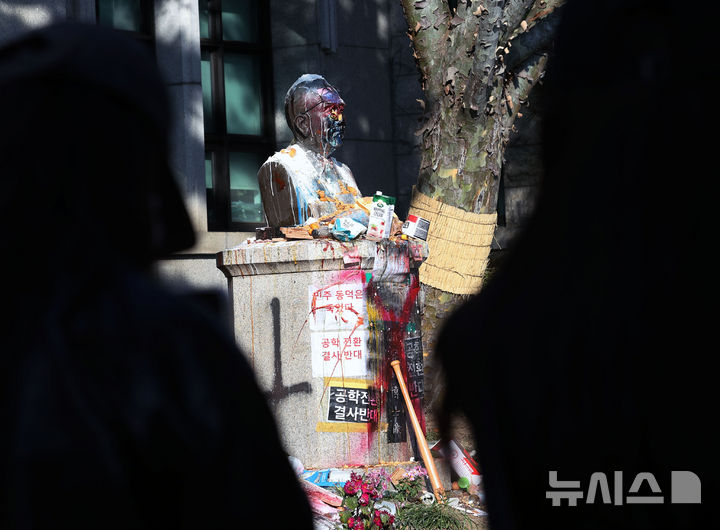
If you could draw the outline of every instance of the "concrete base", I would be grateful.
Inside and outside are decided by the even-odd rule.
[[[273,242],[248,242],[218,254],[218,267],[227,275],[233,311],[234,330],[237,341],[256,373],[260,386],[266,391],[275,414],[286,450],[301,461],[306,468],[374,465],[389,462],[408,462],[413,454],[409,443],[386,443],[385,426],[381,417],[377,430],[371,430],[371,424],[330,420],[330,387],[345,387],[348,391],[372,386],[371,373],[359,374],[357,360],[348,361],[340,352],[341,361],[322,365],[317,346],[318,335],[326,332],[317,327],[316,313],[310,313],[314,289],[362,284],[366,273],[372,270],[377,243],[365,240],[345,244],[334,240],[302,240]],[[353,323],[357,317],[346,310],[341,316]],[[343,258],[350,254],[356,255],[350,269]],[[355,310],[364,307],[364,300],[355,300]],[[354,332],[353,339],[361,335],[362,327]],[[337,334],[346,337],[349,330]],[[321,298],[316,305],[324,305]]]

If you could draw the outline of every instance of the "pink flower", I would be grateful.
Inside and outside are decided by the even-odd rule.
[[[369,494],[365,493],[363,493],[360,497],[358,503],[363,506],[367,506],[369,503]]]
[[[363,482],[361,485],[362,492],[365,493],[372,495],[373,494],[374,490],[373,486],[367,483]]]
[[[363,521],[359,519],[357,519],[354,524],[354,527],[352,527],[352,530],[363,530],[365,529],[365,525]]]
[[[343,488],[343,490],[346,494],[351,495],[355,495],[359,489],[357,481],[352,480],[347,482],[346,482]]]
[[[382,527],[383,525],[381,517],[381,512],[377,510],[375,510],[373,520],[373,524],[379,527]]]

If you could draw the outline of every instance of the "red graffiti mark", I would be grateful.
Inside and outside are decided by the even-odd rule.
[[[352,270],[343,270],[339,272],[339,279],[341,283],[350,283],[354,281],[356,282],[365,283],[365,273],[361,270],[354,269]]]
[[[365,276],[361,271],[342,271],[340,274],[339,280],[334,283],[320,289],[313,293],[313,305],[314,307],[315,298],[318,293],[333,286],[346,283],[348,279],[355,279],[359,274],[363,284]],[[335,364],[328,379],[328,383],[324,385],[323,392],[321,396],[320,401],[324,398],[325,393],[329,385],[329,381],[332,377],[339,363],[340,364],[342,381],[344,387],[344,372],[342,372],[343,368],[341,361],[348,343],[346,342],[343,346],[338,359]],[[364,325],[364,319],[354,308],[349,307],[346,309],[356,314],[357,319],[355,325],[348,336],[348,339],[352,337],[358,328]],[[340,317],[346,322],[348,322],[342,316]]]
[[[406,327],[409,321],[411,311],[419,293],[419,282],[417,276],[412,274],[410,287],[402,308],[399,312],[393,311],[385,306],[372,279],[368,288],[368,292],[373,304],[381,315],[381,319],[389,325],[388,333],[389,339],[386,344],[390,346],[389,356],[383,358],[375,385],[379,389],[378,410],[380,415],[385,405],[385,393],[389,389],[392,377],[394,377],[394,371],[390,369],[390,362],[396,359],[400,361],[402,377],[407,381],[408,377],[407,361],[404,348],[404,338]],[[415,398],[411,401],[424,433],[426,431],[426,423],[421,403],[419,398]]]
[[[346,283],[348,278],[351,278],[361,271],[341,271],[338,280],[326,286],[324,286],[314,291],[312,296],[311,307],[307,317],[304,321],[297,335],[293,345],[293,348],[297,351],[296,347],[299,340],[300,336],[310,317],[314,317],[316,312],[321,309],[335,308],[330,304],[319,306],[317,306],[317,299],[320,295],[320,293],[332,287]],[[358,313],[352,308],[346,308],[355,313],[360,321],[362,321],[362,319]],[[348,321],[342,317],[342,312],[341,317],[346,324]],[[364,275],[360,277],[364,281]],[[352,273],[349,275],[345,273]]]

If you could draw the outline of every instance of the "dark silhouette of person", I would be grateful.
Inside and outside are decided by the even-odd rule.
[[[73,528],[103,529],[313,527],[310,508],[281,445],[274,420],[252,372],[227,329],[206,306],[169,292],[150,272],[156,259],[193,245],[194,233],[168,164],[169,105],[165,89],[152,56],[142,44],[109,29],[66,23],[30,32],[0,49],[0,214],[4,315],[0,328],[0,527],[16,529]]]
[[[698,4],[692,18],[697,24],[682,24],[688,6],[662,1],[569,1],[564,8],[544,88],[548,103],[543,134],[545,175],[534,214],[487,284],[446,321],[436,348],[444,375],[443,429],[449,437],[451,414],[463,414],[472,425],[485,491],[491,529],[691,529],[717,527],[717,516],[710,516],[717,483],[713,455],[718,446],[715,433],[710,358],[714,349],[714,314],[706,309],[718,290],[708,250],[717,239],[710,191],[700,186],[704,176],[714,175],[718,116],[717,104],[704,104],[690,95],[717,86],[718,70],[706,62],[719,51],[708,11]],[[697,492],[673,479],[673,472],[692,472],[702,485]],[[574,507],[564,498],[554,507],[551,493],[563,490],[582,493]],[[702,502],[678,503],[683,496]],[[679,43],[692,43],[691,51]]]

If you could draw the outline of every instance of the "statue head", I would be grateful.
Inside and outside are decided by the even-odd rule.
[[[314,74],[304,74],[294,82],[288,91],[285,98],[285,112],[287,123],[292,131],[296,142],[326,157],[342,144],[345,126],[343,115],[345,103],[340,97],[338,91],[321,76]]]

